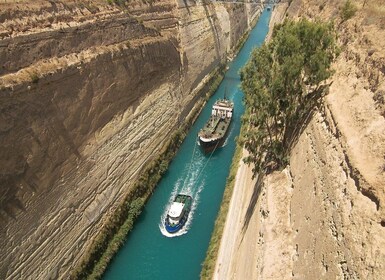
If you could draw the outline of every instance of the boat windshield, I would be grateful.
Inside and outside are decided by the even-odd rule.
[[[179,218],[177,217],[170,217],[169,215],[169,223],[172,225],[178,224],[179,222]]]

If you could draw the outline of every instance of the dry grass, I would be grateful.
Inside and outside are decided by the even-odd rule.
[[[385,6],[383,2],[384,1],[376,0],[368,0],[366,4],[364,6],[362,1],[358,1],[357,6],[362,14],[364,18],[363,23],[365,25],[378,25],[380,28],[385,29]]]

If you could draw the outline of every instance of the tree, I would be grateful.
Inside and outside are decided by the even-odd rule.
[[[286,164],[290,148],[303,127],[310,114],[316,106],[328,87],[325,81],[332,75],[331,64],[338,54],[334,29],[330,23],[312,22],[303,19],[297,22],[287,20],[282,24],[277,26],[274,30],[271,41],[254,50],[249,61],[241,72],[242,82],[241,86],[245,95],[246,111],[243,121],[247,128],[243,136],[245,148],[249,151],[249,156],[245,161],[254,164],[254,173],[258,172],[268,165],[278,167]]]

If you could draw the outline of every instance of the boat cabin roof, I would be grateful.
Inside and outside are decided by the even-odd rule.
[[[222,106],[218,105],[215,105],[214,104],[213,109],[224,111],[230,111],[230,112],[234,109],[231,107]]]
[[[223,107],[232,108],[234,107],[234,103],[229,100],[225,99],[221,99],[217,100],[214,104],[214,106],[219,106]]]
[[[173,202],[173,203],[170,208],[168,215],[173,218],[178,218],[182,213],[182,211],[184,207],[184,203],[177,202]]]

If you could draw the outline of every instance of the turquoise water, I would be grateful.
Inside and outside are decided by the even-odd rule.
[[[243,95],[240,89],[239,69],[246,63],[253,48],[260,45],[266,36],[271,12],[264,10],[256,26],[252,31],[248,39],[236,58],[231,63],[223,81],[214,95],[208,102],[190,131],[168,170],[145,207],[133,231],[129,234],[125,243],[111,263],[103,278],[111,280],[120,279],[199,279],[202,263],[204,259],[224,191],[225,185],[235,148],[235,137],[239,134],[241,122],[240,120],[244,110],[242,101]],[[223,147],[216,150],[212,155],[203,155],[197,144],[197,133],[211,115],[211,108],[216,99],[223,98],[225,87],[227,88],[227,97],[234,101],[234,116],[227,139]],[[194,199],[193,207],[186,225],[176,236],[170,237],[164,229],[163,221],[168,208],[174,196],[179,192],[190,194]]]

